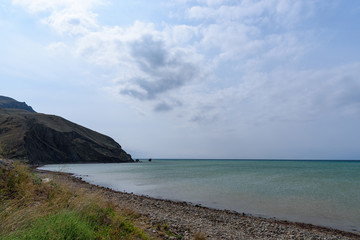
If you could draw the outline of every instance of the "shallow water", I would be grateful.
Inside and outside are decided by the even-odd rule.
[[[82,177],[84,181],[118,190],[160,198],[189,202],[219,209],[228,209],[255,215],[315,224],[350,231],[360,231],[360,161],[292,161],[238,160],[155,160],[150,163],[146,162],[137,164],[131,163],[109,164],[85,164],[47,165],[39,169],[68,172]]]

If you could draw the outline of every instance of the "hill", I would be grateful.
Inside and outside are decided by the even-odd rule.
[[[0,108],[20,109],[29,111],[30,112],[36,112],[32,109],[33,108],[29,106],[24,102],[19,102],[11,98],[3,96],[0,96]]]
[[[25,160],[32,164],[78,163],[100,163],[123,162],[133,162],[131,156],[124,151],[119,144],[109,137],[69,121],[58,116],[37,113],[30,107],[24,103],[20,103],[10,98],[2,97],[0,99],[0,156],[11,159],[20,159]]]

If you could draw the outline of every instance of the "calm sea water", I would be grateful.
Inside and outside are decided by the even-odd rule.
[[[182,201],[186,201],[214,208],[234,210],[254,215],[315,224],[351,231],[360,231],[360,161],[278,161],[248,160],[158,160],[154,159],[151,163],[147,162],[137,164],[133,163],[109,164],[83,164],[47,165],[40,168],[46,170],[69,172],[82,177],[85,181],[117,190],[160,198]]]

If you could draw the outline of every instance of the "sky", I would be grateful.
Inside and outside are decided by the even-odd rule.
[[[0,0],[0,95],[8,96],[31,106],[38,112],[58,115],[111,137],[135,158],[225,158],[250,159],[360,159],[360,0],[192,0],[154,1],[136,0]]]

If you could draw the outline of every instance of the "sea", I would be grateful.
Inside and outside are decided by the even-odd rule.
[[[71,173],[87,182],[120,191],[162,199],[167,199],[177,201],[184,201],[212,208],[230,210],[255,216],[307,223],[353,232],[360,232],[360,161],[292,160],[237,160],[215,159],[154,159],[150,162],[144,159],[142,163],[74,164],[45,165],[39,169]]]

